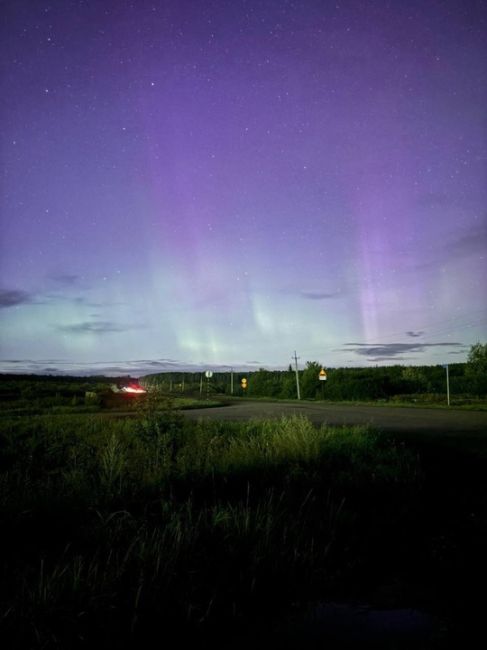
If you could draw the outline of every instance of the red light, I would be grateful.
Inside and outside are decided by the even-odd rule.
[[[139,386],[127,386],[122,388],[122,391],[127,393],[136,394],[143,394],[147,392],[144,389]]]

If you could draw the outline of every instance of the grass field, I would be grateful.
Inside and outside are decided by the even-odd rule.
[[[442,632],[415,648],[469,647],[469,636],[480,630],[484,603],[476,598],[476,589],[485,584],[487,527],[486,461],[459,438],[446,444],[432,437],[393,439],[366,428],[316,428],[303,417],[245,423],[189,422],[172,405],[146,400],[131,418],[103,417],[95,413],[52,414],[3,416],[0,437],[0,525],[1,533],[0,639],[7,648],[146,648],[153,633],[163,640],[175,634],[180,641],[197,643],[199,647],[233,647],[248,629],[255,631],[250,643],[311,603],[325,601],[360,602],[379,607],[413,607],[432,614],[441,622]],[[390,648],[409,648],[399,637]],[[359,647],[371,647],[365,638]]]

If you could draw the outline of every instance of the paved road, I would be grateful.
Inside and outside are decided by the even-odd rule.
[[[185,411],[185,416],[192,419],[204,419],[241,421],[257,418],[277,418],[294,414],[303,414],[315,424],[345,425],[370,424],[383,431],[391,432],[444,433],[487,434],[487,411],[467,411],[451,409],[434,409],[391,407],[383,407],[305,403],[298,405],[294,402],[255,402],[247,401],[233,404],[229,406]]]

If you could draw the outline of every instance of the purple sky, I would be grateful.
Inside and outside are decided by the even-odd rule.
[[[441,363],[465,360],[470,344],[487,339],[487,175],[486,134],[487,5],[480,1],[316,1],[196,0],[138,1],[9,0],[1,38],[2,84],[0,95],[2,177],[0,262],[1,370],[143,371],[209,365],[287,366],[295,348],[302,361],[316,359],[326,366]]]

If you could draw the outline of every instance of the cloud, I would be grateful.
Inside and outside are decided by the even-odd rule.
[[[230,365],[221,365],[209,363],[194,363],[169,359],[147,360],[97,361],[89,362],[82,362],[51,359],[36,360],[24,359],[22,360],[0,360],[0,372],[19,374],[54,374],[62,376],[76,376],[80,377],[93,376],[112,376],[117,377],[130,375],[136,377],[165,372],[170,373],[182,372],[195,373],[211,370],[215,372],[229,372]],[[256,366],[245,363],[233,363],[234,372],[241,372],[256,371]]]
[[[393,360],[394,361],[403,361],[412,360],[412,357],[381,356],[382,357],[369,358],[368,361],[371,362],[377,362]]]
[[[326,292],[315,291],[311,290],[311,291],[302,290],[300,293],[303,298],[311,300],[323,300],[332,299],[336,298],[341,297],[342,293],[341,291],[331,292],[332,293]]]
[[[144,364],[156,368],[166,368],[170,366],[178,366],[181,362],[176,360],[168,359],[163,359],[155,361],[151,360],[143,360],[136,363]]]
[[[101,302],[87,301],[83,301],[85,302],[83,303],[92,308],[100,308],[110,306],[122,306],[127,304],[126,302],[120,301],[111,301]],[[81,300],[83,299],[79,299],[77,300]]]
[[[411,337],[419,337],[425,332],[421,331],[416,331],[418,332],[412,331],[407,331],[406,334]]]
[[[43,294],[43,298],[51,303],[64,302],[70,303],[78,306],[92,309],[96,309],[115,306],[122,306],[128,304],[121,301],[108,301],[102,302],[90,300],[85,296],[73,296],[71,293],[60,290],[55,292],[51,292]]]
[[[93,333],[97,334],[114,333],[122,332],[134,329],[135,326],[131,325],[132,326],[121,325],[108,321],[87,321],[68,325],[57,326],[57,329],[63,332],[68,333],[76,334]]]
[[[7,308],[23,304],[27,304],[32,302],[32,296],[27,292],[20,290],[4,289],[0,289],[0,308]]]
[[[346,343],[343,351],[352,351],[361,356],[370,357],[374,357],[374,359],[395,358],[399,355],[409,352],[424,352],[426,349],[434,347],[449,347],[464,346],[464,344],[457,342],[442,342],[438,343],[388,343],[380,344]]]

